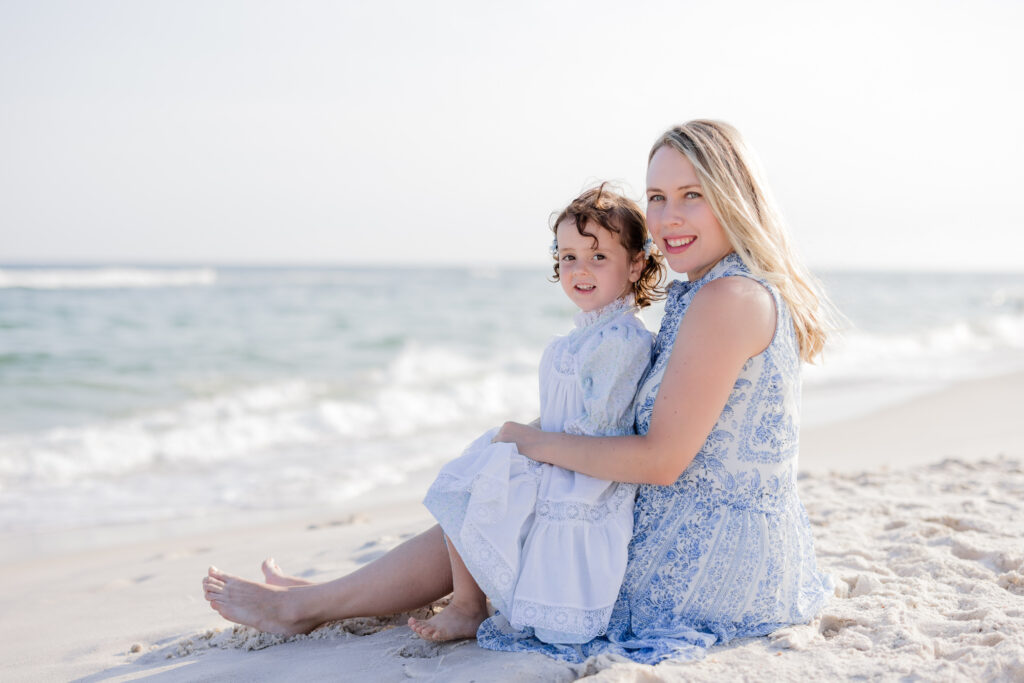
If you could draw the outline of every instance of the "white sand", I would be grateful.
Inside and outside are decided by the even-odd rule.
[[[806,431],[803,444],[801,492],[814,527],[820,564],[837,579],[836,596],[813,624],[791,627],[766,638],[740,640],[712,650],[704,661],[648,667],[602,658],[575,667],[540,656],[487,652],[471,641],[437,646],[417,639],[398,619],[356,620],[325,626],[312,634],[285,640],[229,625],[208,609],[199,582],[209,564],[255,577],[264,554],[273,553],[283,568],[320,581],[351,570],[432,523],[412,486],[402,502],[362,506],[357,514],[120,545],[112,549],[30,557],[0,565],[0,680],[131,680],[153,676],[163,680],[269,680],[324,679],[364,681],[433,680],[553,681],[593,675],[594,680],[827,680],[831,679],[1024,680],[1024,420],[1019,419],[1024,374],[967,383],[870,416]]]

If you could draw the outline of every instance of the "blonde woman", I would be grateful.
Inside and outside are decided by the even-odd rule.
[[[527,425],[506,422],[494,440],[513,443],[529,458],[602,479],[639,484],[625,576],[605,634],[579,646],[542,643],[528,629],[513,629],[500,613],[483,622],[476,635],[481,646],[501,650],[533,650],[575,662],[606,651],[646,663],[701,657],[709,646],[743,636],[763,635],[784,626],[811,620],[830,593],[829,580],[817,570],[810,527],[796,489],[801,361],[815,358],[825,341],[825,301],[791,250],[787,235],[749,152],[736,130],[722,122],[698,120],[673,128],[658,139],[650,152],[647,180],[648,226],[672,270],[687,274],[687,281],[672,283],[649,370],[636,396],[636,436],[592,437],[544,432]],[[451,575],[440,531],[435,527],[358,572],[326,584],[297,587],[274,566],[265,567],[269,585],[251,583],[213,571],[206,581],[207,597],[226,618],[278,632],[300,632],[333,618],[398,612],[425,604],[451,591]]]

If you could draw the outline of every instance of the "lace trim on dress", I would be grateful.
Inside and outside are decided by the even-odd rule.
[[[516,599],[508,620],[513,624],[529,624],[536,630],[540,629],[551,632],[544,634],[550,640],[560,639],[564,642],[585,642],[606,632],[606,628],[612,611],[613,605],[595,609],[585,609],[547,605],[522,599]]]
[[[570,520],[600,523],[620,509],[627,501],[632,504],[636,489],[636,485],[625,483],[619,483],[614,492],[607,500],[597,504],[592,504],[576,501],[559,501],[548,499],[539,499],[536,506],[536,514],[538,518],[546,518],[556,521],[562,522]]]
[[[582,311],[574,316],[574,322],[577,329],[581,329],[592,326],[608,318],[625,311],[639,311],[639,307],[635,304],[634,294],[630,293],[625,296],[618,299],[600,308],[590,311]]]

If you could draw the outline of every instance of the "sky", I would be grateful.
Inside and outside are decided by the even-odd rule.
[[[695,118],[718,118],[736,125],[757,151],[803,256],[815,269],[1024,270],[1024,87],[1024,4],[1018,0],[806,2],[723,1],[445,2],[94,1],[0,0],[0,263],[358,264],[508,266],[547,263],[548,218],[587,186],[613,179],[640,200],[649,145],[668,127]]]

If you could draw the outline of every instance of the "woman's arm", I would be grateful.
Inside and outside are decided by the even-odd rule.
[[[744,363],[767,347],[774,335],[776,314],[772,297],[764,287],[749,278],[727,277],[708,283],[695,296],[683,319],[654,404],[649,431],[645,436],[591,437],[543,432],[519,423],[505,423],[494,441],[515,442],[522,453],[534,459],[600,478],[614,481],[668,485],[675,482],[702,447],[723,409]]]

